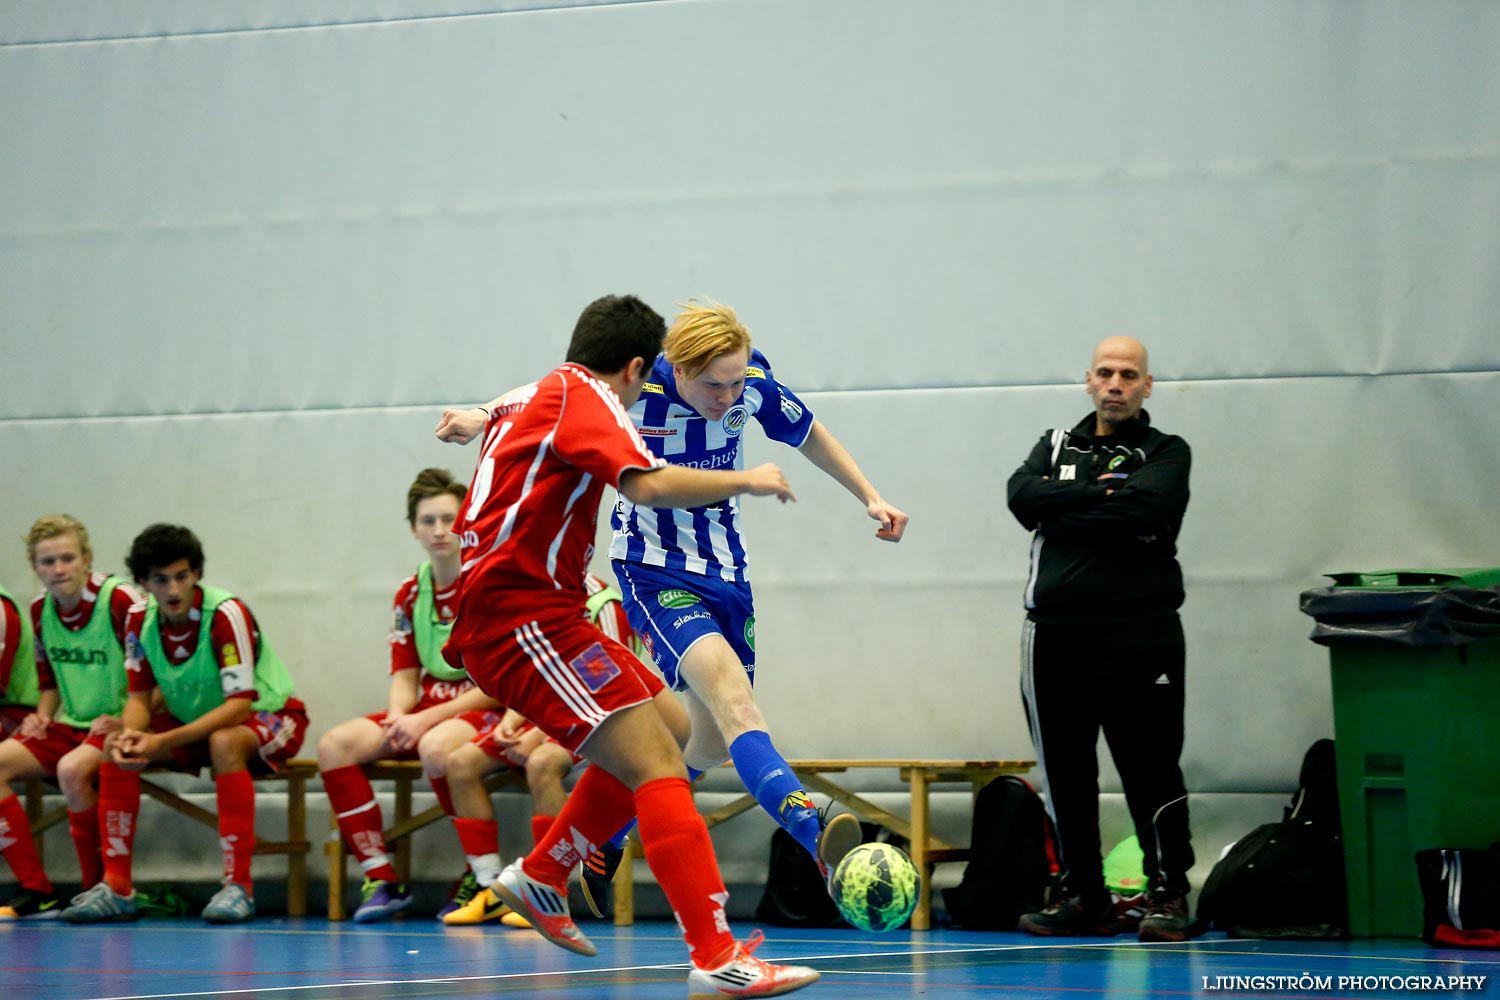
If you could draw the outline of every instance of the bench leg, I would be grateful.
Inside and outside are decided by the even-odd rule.
[[[914,767],[911,772],[911,830],[910,855],[919,877],[919,892],[917,904],[911,919],[911,929],[916,930],[929,930],[931,921],[931,911],[930,884],[933,866],[928,863],[927,856],[929,845],[929,789],[926,772]]]
[[[45,838],[41,832],[36,829],[43,814],[45,787],[39,780],[27,779],[24,788],[24,811],[32,828],[34,844],[38,860],[45,863]]]
[[[305,852],[307,839],[306,812],[306,778],[301,776],[288,777],[287,828],[287,841],[304,844],[304,851],[294,852],[288,856],[288,895],[287,900],[288,914],[293,917],[304,917],[307,911],[307,856]]]
[[[331,820],[332,832],[325,846],[329,861],[327,914],[330,921],[341,921],[345,919],[344,898],[346,867],[346,850],[336,816]]]
[[[395,791],[395,826],[401,826],[412,817],[412,776],[403,775],[394,779]],[[395,852],[395,867],[400,881],[409,885],[411,866],[411,839],[409,835],[401,837],[394,842]],[[387,849],[392,846],[388,838]]]
[[[634,922],[634,886],[633,867],[637,837],[632,837],[624,848],[620,862],[613,880],[613,921],[615,926],[632,926]]]

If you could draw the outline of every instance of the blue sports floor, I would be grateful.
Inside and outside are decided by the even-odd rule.
[[[639,1000],[685,997],[685,952],[672,923],[647,922],[623,929],[601,922],[582,925],[601,951],[594,960],[571,956],[528,931],[493,926],[449,929],[422,917],[371,925],[268,917],[243,927],[212,927],[193,919],[147,919],[135,924],[77,927],[52,922],[0,924],[0,1000],[82,1000],[86,998],[253,997],[257,1000],[382,1000],[386,998],[486,997]],[[1500,996],[1500,953],[1436,950],[1417,941],[1273,942],[1230,940],[1217,933],[1188,943],[1142,945],[1129,938],[1044,941],[1023,935],[944,930],[873,935],[850,931],[796,931],[768,927],[760,956],[809,964],[823,972],[823,979],[797,996],[875,1000],[930,996],[953,1000],[973,998],[1253,996],[1312,997],[1404,997],[1423,992],[1419,977],[1487,976],[1481,989],[1432,993]],[[1220,977],[1308,977],[1301,980],[1219,981]],[[1394,988],[1376,985],[1382,976],[1401,980]],[[1340,976],[1366,980],[1340,988]],[[741,938],[757,925],[735,924]]]

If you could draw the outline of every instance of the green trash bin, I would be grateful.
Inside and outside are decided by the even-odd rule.
[[[1423,905],[1414,862],[1415,851],[1428,848],[1485,848],[1500,838],[1500,567],[1329,574],[1334,585],[1303,593],[1302,610],[1317,620],[1312,639],[1329,647],[1338,777],[1351,934],[1357,937],[1421,937]]]

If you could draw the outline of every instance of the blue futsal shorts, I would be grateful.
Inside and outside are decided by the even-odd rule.
[[[616,560],[611,562],[624,598],[623,604],[631,626],[657,664],[667,685],[674,691],[687,687],[679,672],[680,659],[699,639],[715,634],[723,636],[743,664],[753,685],[755,657],[755,618],[750,585],[697,574]]]

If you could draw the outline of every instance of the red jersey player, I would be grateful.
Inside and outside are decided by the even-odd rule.
[[[188,528],[154,523],[133,540],[126,564],[149,596],[132,608],[127,625],[128,694],[121,729],[107,738],[100,774],[100,812],[103,833],[111,847],[104,857],[104,880],[73,899],[62,918],[76,924],[136,920],[138,910],[132,876],[133,848],[141,796],[140,771],[154,762],[192,771],[210,765],[214,775],[224,873],[223,885],[204,908],[203,918],[212,923],[240,923],[255,917],[250,870],[255,843],[255,792],[251,771],[271,772],[300,749],[307,727],[305,707],[293,694],[291,677],[247,606],[231,593],[202,583],[204,556],[200,541]]]
[[[603,487],[614,484],[631,502],[656,507],[706,506],[740,493],[794,499],[779,468],[704,470],[667,465],[648,450],[625,412],[641,393],[648,366],[659,352],[666,328],[660,316],[634,297],[607,296],[586,306],[575,327],[564,364],[533,383],[499,397],[489,408],[478,466],[457,525],[464,553],[458,619],[444,654],[489,693],[595,764],[585,771],[550,831],[529,855],[503,869],[492,890],[552,942],[582,955],[597,953],[569,915],[565,883],[585,855],[636,816],[645,857],[672,907],[690,949],[689,995],[777,995],[808,985],[819,975],[807,967],[766,964],[732,936],[723,907],[727,897],[704,822],[694,805],[680,749],[653,704],[630,651],[593,628],[580,613]],[[466,441],[459,410],[449,410],[437,426],[439,439]]]
[[[509,926],[530,927],[487,887],[497,879],[502,866],[497,850],[498,828],[492,803],[483,781],[487,774],[505,767],[523,769],[534,807],[531,826],[534,843],[544,840],[567,799],[564,780],[580,759],[513,711],[507,711],[501,721],[477,734],[470,742],[449,752],[446,763],[452,791],[455,828],[470,867],[470,881],[476,888],[464,905],[439,915],[445,924],[462,926],[500,920]],[[640,645],[629,624],[619,589],[590,574],[585,576],[586,618],[598,631],[638,653]],[[686,744],[690,726],[684,707],[654,672],[640,664],[638,674],[679,746]],[[590,906],[601,906],[592,896]]]
[[[361,903],[352,916],[357,923],[380,920],[405,910],[413,900],[408,887],[400,882],[384,845],[382,812],[361,766],[379,759],[420,760],[440,804],[450,816],[455,815],[446,777],[446,755],[501,718],[501,706],[443,659],[440,650],[451,629],[455,613],[460,562],[458,539],[451,531],[466,489],[444,469],[431,468],[420,471],[407,493],[407,515],[412,534],[429,557],[397,590],[390,642],[390,685],[386,710],[344,722],[325,733],[318,743],[318,758],[324,786],[343,838],[365,872]]]
[[[67,803],[69,822],[85,886],[102,877],[98,796],[95,786],[106,736],[120,728],[125,694],[125,641],[127,613],[140,596],[119,578],[92,572],[92,551],[87,527],[67,514],[48,514],[36,520],[26,538],[30,561],[45,590],[31,603],[30,616],[35,643],[33,655],[38,692],[35,709],[23,718],[17,731],[0,745],[0,850],[20,883],[20,889],[0,910],[0,921],[56,918],[64,910],[34,848],[31,828],[19,799],[11,792],[10,781],[55,776]]]
[[[35,712],[38,699],[38,687],[34,656],[34,646],[29,618],[21,610],[16,600],[0,585],[0,741],[17,731],[25,717]]]

